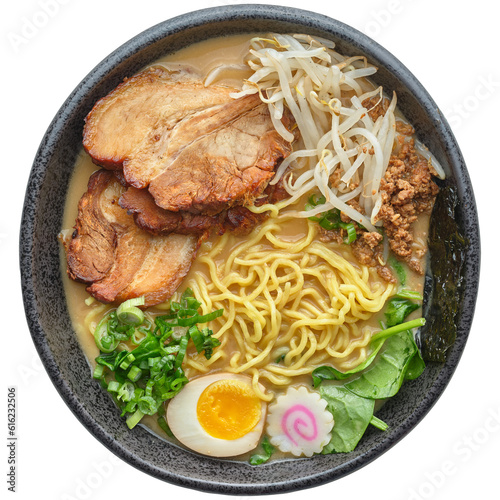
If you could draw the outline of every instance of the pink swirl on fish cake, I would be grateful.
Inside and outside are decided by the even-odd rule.
[[[292,428],[296,436],[296,437],[308,441],[312,441],[317,438],[318,432],[316,418],[313,412],[308,408],[301,404],[297,404],[290,407],[284,414],[281,421],[281,426],[284,433],[296,447],[298,444],[290,432]],[[293,415],[299,412],[299,415],[295,416]],[[290,417],[293,421],[289,422]]]

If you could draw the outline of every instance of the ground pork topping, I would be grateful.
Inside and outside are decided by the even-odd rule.
[[[398,155],[393,155],[390,160],[388,168],[384,177],[381,182],[382,206],[376,218],[382,221],[391,249],[398,258],[407,262],[410,268],[422,275],[424,270],[420,260],[413,255],[413,238],[411,226],[420,214],[430,212],[439,189],[433,180],[427,161],[415,151],[413,138],[402,145]]]
[[[414,249],[414,240],[412,232],[412,225],[421,213],[430,213],[439,189],[432,177],[432,173],[427,160],[416,152],[413,138],[400,137],[399,152],[391,156],[385,176],[381,181],[380,190],[382,198],[382,205],[377,216],[377,221],[382,221],[389,247],[398,259],[407,263],[412,270],[420,274],[425,273],[421,260],[425,253],[420,249]],[[358,227],[356,240],[351,245],[354,256],[361,264],[376,268],[379,275],[388,282],[395,282],[395,278],[383,259],[383,237],[381,233],[367,231]],[[334,241],[341,244],[345,237],[345,231],[341,229],[327,230],[320,228],[320,237],[321,241]],[[383,100],[371,108],[372,119],[385,111]],[[402,123],[400,132],[413,133],[413,127]],[[352,200],[348,203],[361,212],[361,208],[356,200]],[[350,218],[342,213],[341,218],[343,222],[353,222]]]
[[[383,237],[382,233],[376,232],[369,232],[358,226],[356,227],[356,240],[350,244],[354,256],[360,264],[376,268],[378,275],[387,282],[394,283],[397,282],[391,271],[385,264],[383,258],[383,247],[382,245]],[[347,235],[345,230],[340,228],[331,230],[324,229],[320,225],[319,232],[319,237],[322,242],[333,242],[340,244],[344,242]],[[348,203],[357,210],[362,210],[356,200],[352,200]],[[342,222],[350,223],[353,220],[341,212],[341,218]]]

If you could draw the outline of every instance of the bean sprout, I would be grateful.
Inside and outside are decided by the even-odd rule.
[[[336,207],[370,231],[376,230],[378,213],[382,203],[380,189],[381,181],[386,172],[396,139],[396,122],[395,111],[397,100],[394,92],[386,113],[374,122],[369,115],[369,110],[362,103],[379,95],[379,103],[383,98],[382,87],[375,88],[365,79],[378,71],[362,56],[346,57],[335,51],[335,43],[306,35],[286,35],[272,34],[265,38],[256,37],[251,40],[247,64],[254,72],[244,83],[241,91],[231,94],[234,98],[257,93],[268,106],[276,130],[285,139],[291,141],[295,136],[283,126],[281,120],[286,105],[294,117],[300,136],[294,151],[278,168],[271,184],[277,184],[284,175],[283,184],[291,198],[280,204],[280,209],[295,203],[305,194],[319,191],[326,198],[326,203],[315,208],[314,212],[298,211],[297,217],[309,217]],[[428,159],[440,177],[444,177],[444,172],[431,153],[420,148],[419,152]],[[346,203],[357,197],[364,214]],[[339,180],[333,187],[330,180],[334,172]]]

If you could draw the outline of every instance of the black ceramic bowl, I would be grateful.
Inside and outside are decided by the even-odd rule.
[[[291,8],[261,5],[238,5],[201,10],[166,21],[140,34],[119,48],[92,70],[65,101],[44,136],[31,171],[23,212],[20,248],[22,283],[26,315],[33,340],[48,373],[61,396],[84,426],[110,450],[135,467],[157,478],[179,485],[206,491],[230,494],[263,494],[290,491],[314,486],[337,479],[364,466],[385,452],[417,425],[443,392],[458,363],[470,329],[477,292],[479,265],[479,240],[477,214],[471,185],[461,153],[446,121],[430,96],[403,64],[369,38],[352,28],[325,16]],[[91,377],[89,366],[72,330],[62,284],[57,235],[61,227],[65,198],[75,158],[81,146],[83,120],[95,102],[128,76],[163,55],[199,41],[216,36],[256,31],[303,32],[333,39],[342,53],[349,54],[365,54],[379,69],[374,80],[388,91],[397,90],[399,107],[415,127],[419,138],[427,145],[443,166],[447,175],[445,184],[456,187],[458,204],[455,216],[462,234],[470,238],[464,250],[466,264],[461,270],[462,290],[458,297],[457,338],[444,363],[430,363],[420,379],[405,384],[399,394],[384,406],[379,416],[391,425],[387,432],[368,431],[354,452],[290,461],[280,461],[257,467],[245,463],[206,458],[166,443],[139,426],[129,432],[109,397]],[[434,222],[439,223],[439,214],[434,214]]]

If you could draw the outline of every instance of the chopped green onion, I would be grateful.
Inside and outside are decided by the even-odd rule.
[[[343,241],[347,244],[350,244],[356,240],[356,229],[353,223],[340,223],[339,226],[347,231],[347,237],[345,241]]]
[[[288,353],[290,349],[286,346],[281,346],[276,349],[273,354],[275,361],[275,363],[279,363],[284,360],[285,357]]]
[[[163,417],[166,413],[165,405],[161,404],[158,409],[157,414],[159,417]]]
[[[94,339],[97,346],[101,351],[107,353],[111,352],[116,349],[119,342],[120,341],[113,338],[115,337],[108,335],[108,322],[111,316],[107,315],[102,318],[102,319],[97,326],[94,332]]]
[[[212,312],[205,315],[193,314],[195,315],[189,315],[190,311],[185,312],[186,317],[181,317],[176,321],[179,326],[189,327],[194,325],[198,323],[206,323],[214,320],[219,317],[223,314],[223,308]]]
[[[192,290],[185,290],[179,302],[171,302],[169,313],[155,318],[154,323],[145,318],[138,325],[136,317],[132,320],[134,324],[125,324],[131,321],[127,311],[142,304],[143,298],[122,303],[121,309],[108,313],[102,321],[102,329],[95,338],[102,352],[96,359],[97,367],[96,376],[100,376],[101,384],[106,387],[120,408],[122,416],[127,416],[127,425],[131,428],[136,425],[145,414],[157,414],[161,417],[165,416],[164,402],[174,397],[188,381],[182,366],[191,338],[198,352],[204,351],[205,358],[209,359],[213,349],[220,344],[219,340],[212,337],[213,331],[208,328],[199,329],[197,323],[207,322],[220,316],[224,310],[218,310],[204,315],[199,313],[201,305],[195,298]],[[114,378],[107,386],[103,379],[106,367]],[[167,424],[158,422],[162,428]],[[181,334],[175,335],[176,330]]]
[[[320,218],[318,222],[320,226],[327,230],[331,230],[339,228],[338,227],[338,223],[334,222],[330,220],[327,213],[325,216]]]
[[[132,366],[129,371],[127,375],[127,377],[133,382],[137,382],[135,381],[139,380],[142,375],[142,371],[139,367],[135,366]]]
[[[146,335],[144,334],[146,333],[139,331],[141,330],[135,330],[134,328],[134,333],[131,335],[130,340],[132,344],[136,346],[140,344],[144,339]],[[140,336],[137,335],[139,334]]]
[[[317,206],[317,205],[321,205],[326,203],[326,199],[322,194],[319,198],[317,194],[313,194],[309,197],[308,201],[305,206],[305,210],[307,211],[311,210]]]
[[[188,379],[183,375],[183,371],[181,375],[172,381],[171,385],[172,389],[176,390],[180,390],[184,384],[185,385],[188,381]]]
[[[173,354],[179,352],[179,345],[175,345],[173,346],[168,346],[165,348],[165,352],[166,352],[169,354]],[[183,336],[182,338],[184,338]]]
[[[334,208],[319,214],[316,216],[309,217],[309,220],[316,222],[325,230],[343,229],[347,232],[347,236],[344,240],[344,244],[350,244],[355,241],[357,236],[355,224],[343,222],[341,218],[341,210]],[[326,198],[322,196],[318,198],[316,194],[312,194],[305,206],[305,210],[310,211],[318,206],[326,203]]]
[[[138,403],[138,407],[141,412],[148,415],[152,415],[156,413],[158,409],[158,401],[154,398],[150,396],[144,396],[139,399]]]
[[[118,392],[119,388],[120,390],[120,386],[119,382],[113,380],[109,382],[107,390],[109,391],[107,392]]]
[[[126,421],[127,426],[131,429],[137,425],[143,417],[144,415],[138,408],[134,413],[129,416]]]
[[[124,360],[121,362],[119,366],[124,370],[128,369],[128,368],[132,362],[136,359],[134,355],[132,353],[128,353]]]
[[[144,306],[145,302],[145,296],[142,296],[138,297],[129,299],[121,304],[123,306],[126,308],[131,307],[135,307]]]
[[[116,312],[119,321],[127,325],[133,325],[137,326],[141,324],[144,320],[144,312],[136,306],[143,306],[145,302],[144,297],[138,297],[140,298],[130,299],[122,303],[118,308]]]
[[[180,338],[179,349],[179,350],[177,354],[174,366],[176,369],[180,367],[185,356],[189,340],[188,336],[187,336]]]
[[[204,338],[200,331],[195,324],[189,330],[189,335],[193,342],[198,353],[200,353],[203,349]]]
[[[149,369],[149,358],[145,358],[145,359],[140,360],[139,364],[137,365],[141,370],[145,370]]]
[[[97,364],[93,372],[93,378],[96,379],[100,379],[104,376],[104,372],[105,368],[103,365]]]
[[[135,400],[134,401],[133,399],[126,403],[126,404],[124,408],[123,409],[121,416],[123,416],[127,413],[131,413],[135,412],[137,408],[137,404]]]
[[[85,304],[85,305],[89,306],[93,303],[95,302],[95,298],[92,296],[90,296],[86,298],[84,302]]]
[[[151,357],[147,359],[147,366],[150,368],[156,365],[162,359],[159,355],[158,357]]]
[[[188,294],[184,296],[186,307],[188,309],[198,310],[201,306],[201,303],[194,298],[195,297]]]
[[[117,393],[117,398],[125,402],[131,401],[134,395],[135,388],[133,384],[129,382],[124,382],[120,387]]]

